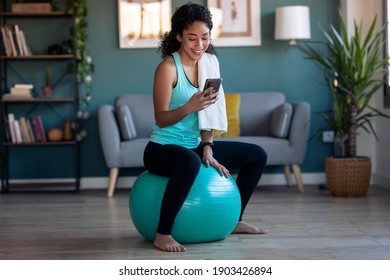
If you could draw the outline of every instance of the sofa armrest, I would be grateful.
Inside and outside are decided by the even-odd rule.
[[[291,103],[293,107],[293,114],[290,126],[290,129],[288,138],[291,146],[292,146],[291,153],[291,159],[292,163],[298,164],[302,164],[304,160],[307,148],[309,136],[310,124],[310,107],[309,103],[305,102],[294,102],[296,103]]]
[[[120,167],[120,144],[121,140],[119,127],[116,118],[115,110],[113,106],[109,105],[101,105],[98,109],[98,124],[100,140],[106,164],[108,168],[116,167]]]

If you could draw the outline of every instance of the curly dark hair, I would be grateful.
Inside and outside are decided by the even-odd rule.
[[[184,30],[188,28],[192,24],[197,21],[204,22],[211,32],[213,27],[212,16],[209,10],[205,7],[199,4],[193,3],[190,2],[181,6],[177,8],[171,19],[171,31],[167,32],[161,36],[159,44],[158,49],[161,53],[161,57],[165,58],[180,49],[181,43],[176,39],[177,34],[182,35]],[[216,54],[215,46],[210,42],[208,49],[206,51],[207,53]]]

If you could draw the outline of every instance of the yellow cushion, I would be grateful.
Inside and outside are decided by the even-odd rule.
[[[220,133],[220,131],[216,130],[214,130],[214,137],[239,137],[240,135],[239,111],[240,105],[240,94],[234,93],[228,93],[230,94],[225,94],[226,108],[228,125],[228,129],[226,133]]]

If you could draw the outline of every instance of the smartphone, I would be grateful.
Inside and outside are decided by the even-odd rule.
[[[205,90],[210,87],[213,87],[213,89],[215,92],[219,92],[218,91],[222,82],[222,78],[213,78],[211,79],[206,79],[205,86],[204,84],[204,89],[202,90]],[[208,95],[207,93],[206,96]]]

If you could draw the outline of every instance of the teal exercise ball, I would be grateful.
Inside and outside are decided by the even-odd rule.
[[[238,221],[241,209],[241,201],[239,192],[236,184],[232,176],[226,177],[220,175],[216,169],[212,167],[207,167],[202,164],[198,175],[189,193],[176,218],[173,228],[172,235],[174,239],[181,243],[192,243],[207,242],[219,240],[226,238],[234,229]],[[130,215],[134,225],[138,232],[145,238],[152,241],[155,239],[156,232],[159,219],[161,202],[164,194],[168,178],[157,175],[145,170],[136,180],[130,192],[129,201]]]

